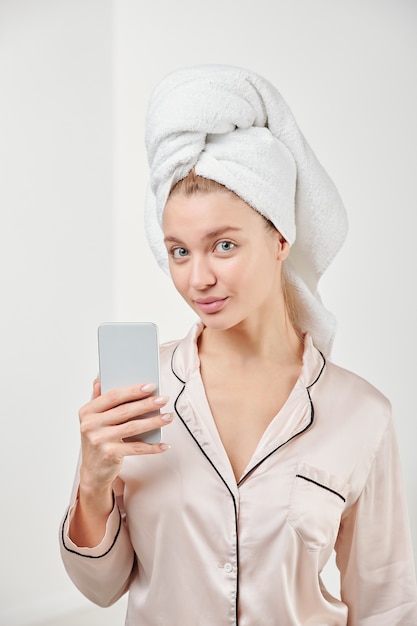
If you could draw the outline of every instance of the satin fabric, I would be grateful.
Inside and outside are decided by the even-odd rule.
[[[106,534],[99,546],[91,549],[76,547],[68,537],[69,520],[76,503],[78,480],[76,476],[71,506],[62,524],[61,549],[64,565],[77,587],[94,602],[106,607],[129,589],[127,626],[176,626],[417,626],[417,594],[406,506],[390,402],[365,380],[324,360],[306,335],[302,372],[288,400],[266,430],[240,480],[236,481],[211,414],[200,375],[196,340],[202,327],[196,324],[184,340],[161,346],[162,392],[170,396],[169,410],[176,412],[176,418],[163,434],[163,439],[173,447],[165,454],[125,458],[117,486],[115,507],[108,520]],[[319,575],[335,549],[341,580],[340,598],[330,596]]]

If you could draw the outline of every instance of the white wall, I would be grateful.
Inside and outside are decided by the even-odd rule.
[[[33,624],[37,618],[80,603],[82,598],[67,578],[58,551],[58,525],[69,498],[78,445],[77,410],[90,394],[91,382],[96,373],[95,328],[102,319],[113,317],[112,269],[113,261],[112,219],[112,96],[111,3],[107,0],[1,0],[0,5],[0,238],[1,314],[0,364],[2,405],[1,414],[0,459],[2,483],[0,581],[0,625]]]
[[[1,373],[3,412],[0,460],[4,486],[1,522],[2,547],[0,593],[0,625],[37,624],[34,614],[41,617],[82,603],[58,560],[57,527],[67,502],[77,451],[77,410],[88,395],[96,367],[95,329],[102,319],[153,320],[159,324],[162,340],[183,335],[193,318],[156,265],[144,239],[141,214],[147,176],[142,124],[147,101],[153,85],[171,69],[188,64],[218,62],[246,66],[263,74],[278,86],[293,110],[307,138],[337,184],[347,206],[351,223],[349,239],[321,285],[324,301],[340,320],[333,358],[366,377],[385,392],[393,401],[406,478],[414,539],[417,547],[417,516],[415,443],[417,434],[413,388],[414,356],[417,348],[413,324],[416,317],[413,246],[416,229],[416,86],[417,44],[415,34],[417,6],[414,0],[236,0],[207,2],[155,0],[0,0],[0,168],[2,318]]]

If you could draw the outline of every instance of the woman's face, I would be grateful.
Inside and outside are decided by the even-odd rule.
[[[199,193],[189,196],[180,193],[170,196],[164,211],[163,224],[165,243],[168,252],[170,272],[177,290],[208,327],[219,329],[228,329],[251,318],[259,322],[277,305],[281,292],[281,265],[290,248],[277,231],[267,228],[265,220],[245,202],[231,192],[215,191],[208,193]]]

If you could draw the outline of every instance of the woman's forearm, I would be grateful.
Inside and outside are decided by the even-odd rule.
[[[114,506],[114,498],[112,489],[108,488],[100,492],[96,490],[87,489],[80,485],[77,503],[72,515],[69,528],[69,537],[73,543],[79,547],[95,547],[100,544],[105,534],[107,520]]]

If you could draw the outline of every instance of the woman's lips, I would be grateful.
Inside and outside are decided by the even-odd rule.
[[[193,300],[200,311],[206,314],[210,314],[215,313],[221,310],[226,302],[227,298],[206,298],[202,299]]]

